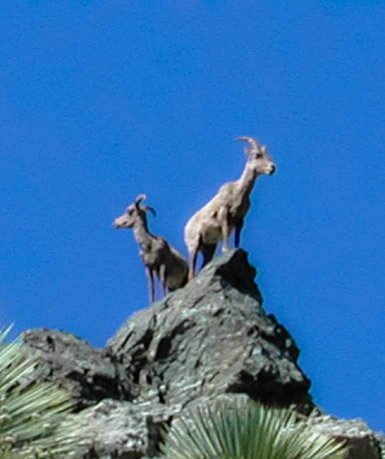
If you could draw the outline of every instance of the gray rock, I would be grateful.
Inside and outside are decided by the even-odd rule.
[[[307,417],[314,408],[309,392],[310,382],[297,365],[299,351],[292,338],[273,316],[265,314],[260,293],[254,281],[256,271],[247,261],[247,253],[240,249],[229,251],[209,264],[185,287],[169,295],[163,300],[133,315],[120,329],[104,349],[94,349],[86,342],[68,333],[45,329],[24,331],[23,354],[37,358],[36,371],[28,377],[35,381],[54,381],[71,394],[78,412],[72,416],[80,424],[79,435],[83,439],[84,451],[76,457],[89,458],[156,458],[162,427],[194,406],[215,401],[219,398],[245,397],[280,406],[292,405],[316,429],[325,434],[349,441],[349,458],[376,459],[380,457],[380,445],[385,438],[379,433],[375,434],[359,421],[346,421],[320,415]]]
[[[381,450],[379,442],[374,432],[370,430],[365,422],[361,420],[351,420],[339,419],[332,416],[324,415],[325,416],[308,417],[306,424],[312,427],[315,431],[338,440],[344,440],[348,448],[348,454],[345,458],[354,459],[381,459]]]
[[[153,457],[157,455],[157,446],[160,440],[161,425],[169,421],[174,414],[173,410],[161,404],[142,405],[129,402],[106,399],[96,405],[85,409],[71,417],[79,427],[82,438],[83,451],[79,452],[82,457],[106,459],[115,458],[130,458]]]
[[[92,405],[105,398],[120,398],[120,389],[116,366],[112,363],[111,358],[107,357],[101,349],[95,349],[85,341],[69,333],[45,329],[27,330],[21,334],[24,342],[22,351],[26,356],[34,358],[37,362],[37,366],[30,378],[37,382],[54,381],[62,388],[69,392],[77,410]],[[128,390],[126,390],[128,400]]]
[[[185,404],[197,397],[229,392],[245,393],[254,399],[281,405],[298,404],[311,404],[308,392],[310,382],[297,365],[298,349],[287,331],[271,316],[266,315],[261,306],[261,296],[254,282],[255,269],[247,263],[247,254],[242,250],[231,250],[210,264],[184,288],[168,296],[165,300],[137,313],[120,329],[115,337],[110,340],[106,351],[115,357],[126,373],[140,387],[138,399],[170,404],[180,403]]]
[[[383,459],[385,459],[385,436],[383,432],[376,431],[375,433],[374,431],[374,435],[377,441],[381,451],[381,456],[379,456]]]

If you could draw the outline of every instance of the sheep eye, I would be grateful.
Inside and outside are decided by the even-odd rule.
[[[264,155],[261,153],[257,153],[256,156],[257,159],[259,159],[263,158]]]

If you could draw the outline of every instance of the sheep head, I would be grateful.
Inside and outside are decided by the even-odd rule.
[[[146,215],[147,211],[151,211],[155,215],[156,215],[155,211],[151,206],[140,204],[148,197],[144,194],[139,194],[136,198],[134,202],[128,206],[124,214],[114,220],[113,224],[116,229],[128,228],[132,228],[138,219],[142,220],[147,225],[147,217]]]
[[[253,168],[258,175],[261,174],[271,175],[276,171],[276,166],[274,162],[268,153],[267,147],[265,145],[261,145],[258,140],[252,137],[248,136],[242,136],[235,139],[238,141],[245,141],[249,144],[245,148],[245,152],[248,157],[248,161],[249,165]]]

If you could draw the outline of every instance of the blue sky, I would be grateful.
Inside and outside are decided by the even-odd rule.
[[[258,283],[265,299],[265,309],[285,325],[301,349],[300,364],[312,382],[312,393],[317,404],[336,416],[364,418],[372,428],[385,430],[384,376],[385,372],[384,309],[385,163],[383,149],[385,142],[385,1],[248,0],[76,1],[2,1],[0,7],[0,197],[2,203],[0,237],[0,323],[15,323],[16,331],[43,326],[71,332],[101,347],[131,313],[148,305],[144,271],[130,230],[114,231],[111,223],[139,193],[148,193],[148,202],[159,214],[149,222],[153,233],[165,235],[184,255],[183,228],[189,217],[212,197],[222,183],[239,177],[245,160],[241,146],[232,140],[239,135],[254,135],[267,145],[279,169],[273,177],[260,177],[253,193],[253,202],[242,236],[242,245],[249,253],[249,260],[258,267]]]

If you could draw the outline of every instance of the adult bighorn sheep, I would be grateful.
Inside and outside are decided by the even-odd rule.
[[[184,236],[189,255],[189,278],[194,276],[198,253],[202,252],[203,258],[202,267],[206,265],[213,257],[217,245],[220,241],[224,241],[222,251],[229,250],[229,236],[234,231],[235,248],[239,246],[241,230],[243,226],[244,219],[250,207],[250,196],[255,182],[258,176],[264,174],[272,175],[277,168],[268,154],[267,147],[259,143],[254,137],[244,136],[235,139],[239,141],[245,141],[249,144],[244,149],[247,156],[247,160],[241,176],[238,180],[226,183],[220,187],[216,195],[202,208],[191,217],[185,227]]]
[[[113,223],[116,229],[127,228],[132,228],[134,233],[134,237],[140,248],[139,252],[141,259],[145,266],[148,285],[150,305],[155,301],[155,289],[154,274],[160,280],[163,290],[164,296],[168,291],[172,291],[185,285],[188,279],[188,265],[186,261],[178,251],[170,245],[164,237],[152,235],[148,228],[146,211],[150,211],[155,215],[154,208],[140,203],[147,198],[145,194],[141,194],[136,197],[134,202],[128,206],[125,212],[122,216],[116,218]]]

